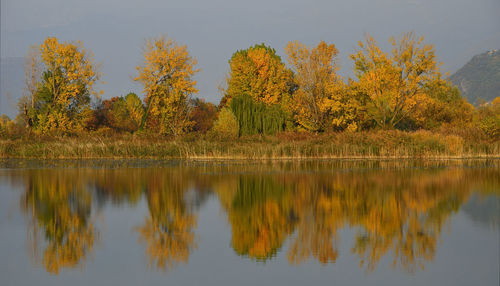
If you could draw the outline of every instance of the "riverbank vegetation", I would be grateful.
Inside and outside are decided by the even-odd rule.
[[[312,158],[323,159],[346,158],[475,158],[484,157],[500,157],[500,143],[474,138],[465,138],[458,135],[435,133],[426,130],[413,132],[392,130],[388,131],[371,131],[328,133],[281,133],[271,136],[248,136],[232,139],[221,139],[195,133],[178,138],[154,135],[132,134],[122,134],[111,136],[88,133],[77,136],[57,137],[42,136],[0,140],[0,157],[7,158],[165,158],[192,159],[305,159]]]
[[[135,93],[104,99],[95,87],[101,76],[90,52],[79,42],[60,42],[55,38],[48,38],[38,47],[31,48],[26,61],[26,95],[19,103],[19,114],[13,121],[4,115],[0,120],[0,157],[44,158],[157,157],[163,158],[236,159],[312,158],[449,157],[500,157],[500,98],[477,106],[470,105],[441,73],[433,46],[424,43],[411,32],[390,40],[391,52],[384,52],[372,36],[367,36],[352,56],[355,78],[343,78],[338,73],[337,51],[336,46],[322,41],[315,47],[309,47],[297,41],[289,43],[285,49],[288,66],[272,47],[260,44],[235,52],[229,61],[230,70],[218,106],[195,97],[198,92],[193,76],[198,72],[196,60],[185,47],[166,37],[148,39],[144,46],[143,62],[138,66],[134,80],[142,85],[144,95],[142,99]]]

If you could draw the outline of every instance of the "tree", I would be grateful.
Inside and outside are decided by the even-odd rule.
[[[500,97],[496,97],[491,103],[484,104],[478,108],[476,116],[475,121],[478,127],[490,138],[495,141],[500,140]]]
[[[328,44],[322,41],[315,48],[311,49],[297,41],[293,42],[289,42],[286,48],[289,63],[293,67],[295,74],[294,80],[298,88],[292,97],[292,108],[297,124],[304,129],[310,131],[322,131],[333,128],[336,129],[356,129],[353,120],[352,104],[346,95],[341,78],[336,74],[339,68],[336,61],[336,57],[338,52],[334,44]]]
[[[3,114],[1,115],[0,116],[0,138],[12,138],[15,136],[21,135],[24,130],[23,126],[15,121],[10,119],[7,115]]]
[[[140,126],[143,117],[145,112],[144,110],[144,106],[142,102],[138,96],[134,93],[128,93],[125,97],[124,99],[127,112],[129,116],[129,120],[133,122],[134,130],[134,131],[138,129]]]
[[[144,107],[141,100],[139,98],[135,93],[130,93],[123,97],[114,97],[108,100],[98,101],[94,109],[93,109],[91,118],[88,120],[86,128],[90,130],[97,130],[101,128],[109,128],[118,132],[134,132],[138,130],[144,115]]]
[[[200,71],[194,68],[197,62],[196,59],[190,56],[185,45],[180,46],[173,40],[169,38],[161,37],[160,38],[148,39],[145,44],[143,53],[144,59],[143,63],[137,67],[138,75],[134,80],[144,84],[143,90],[145,94],[146,109],[141,128],[147,123],[148,127],[160,133],[169,134],[176,136],[186,132],[193,123],[189,120],[189,106],[188,101],[190,96],[199,91],[195,88],[196,82],[192,78],[195,73]]]
[[[205,100],[199,98],[191,99],[190,105],[191,103],[192,107],[189,117],[194,124],[192,130],[198,132],[205,133],[213,127],[215,120],[217,116],[217,107],[213,104],[209,102],[205,102]]]
[[[237,119],[239,127],[239,135],[269,134],[273,134],[280,131],[284,131],[286,125],[287,117],[281,106],[278,104],[267,105],[261,102],[257,102],[255,99],[248,95],[240,95],[233,98],[230,104],[231,110]]]
[[[93,86],[100,76],[94,63],[92,54],[85,50],[81,42],[60,43],[57,39],[48,37],[40,47],[40,54],[43,72],[42,78],[36,87],[36,92],[31,101],[32,103],[26,113],[33,122],[33,126],[36,130],[41,132],[58,130],[63,131],[78,131],[84,128],[86,120],[90,114],[90,94],[94,93]],[[30,61],[27,81],[29,92],[33,91],[34,78],[36,78],[36,56],[32,56]]]
[[[461,96],[459,89],[446,80],[439,80],[439,79],[429,83],[425,86],[424,91],[427,96],[425,100],[421,100],[416,103],[415,110],[409,117],[410,120],[410,124],[416,128],[433,129],[439,127],[444,124],[462,127],[471,124],[474,110],[474,107],[468,103],[466,99]]]
[[[428,99],[424,87],[433,81],[438,80],[440,75],[433,45],[422,45],[423,37],[417,39],[413,32],[404,34],[397,42],[394,38],[390,39],[392,50],[390,56],[383,52],[372,37],[367,34],[365,43],[359,42],[360,50],[351,56],[355,64],[355,74],[358,80],[358,85],[362,93],[367,99],[367,108],[370,118],[375,121],[378,126],[385,129],[391,129],[397,127],[400,122],[414,112],[417,102]]]
[[[227,79],[227,88],[222,99],[220,104],[222,107],[227,106],[235,96],[246,94],[250,96],[259,102],[262,102],[268,105],[273,104],[286,104],[290,93],[291,85],[291,72],[287,69],[274,49],[263,44],[259,44],[244,50],[240,50],[234,53],[229,61],[230,67],[230,73]]]

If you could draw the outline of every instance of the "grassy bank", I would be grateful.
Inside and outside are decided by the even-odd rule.
[[[0,158],[28,158],[51,159],[74,158],[170,158],[193,159],[296,159],[319,158],[323,159],[336,158],[459,158],[500,157],[500,142],[466,139],[456,135],[446,135],[424,131],[412,132],[390,131],[372,132],[316,134],[285,133],[269,137],[248,137],[231,140],[216,140],[194,135],[176,139],[158,136],[131,135],[109,136],[84,135],[76,137],[27,137],[15,139],[0,139]]]

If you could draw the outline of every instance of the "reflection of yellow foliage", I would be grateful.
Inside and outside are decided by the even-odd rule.
[[[500,195],[500,178],[497,165],[487,168],[399,168],[393,163],[369,162],[305,163],[247,166],[224,165],[187,167],[111,169],[45,169],[24,171],[26,188],[21,199],[23,211],[32,218],[34,238],[38,231],[45,240],[42,262],[48,272],[57,273],[64,268],[78,266],[93,248],[97,232],[90,218],[93,199],[97,199],[100,206],[108,200],[114,203],[136,203],[144,194],[150,210],[143,225],[136,228],[152,267],[168,271],[180,263],[186,263],[192,250],[196,247],[195,229],[198,218],[193,207],[199,203],[202,195],[212,189],[216,193],[232,228],[232,245],[236,253],[258,260],[265,260],[273,257],[289,237],[291,242],[286,254],[291,264],[299,264],[311,259],[324,263],[335,262],[338,256],[339,229],[350,227],[357,230],[351,251],[360,258],[362,266],[369,270],[374,269],[383,256],[391,255],[396,266],[411,271],[434,259],[443,227],[474,191],[484,195]],[[186,191],[194,187],[197,191],[193,197]],[[32,244],[36,251],[36,238]]]
[[[144,225],[136,228],[139,234],[139,240],[146,243],[147,247],[146,252],[150,260],[150,266],[162,270],[167,271],[177,266],[179,262],[187,262],[191,250],[196,247],[195,238],[193,230],[196,226],[197,219],[186,204],[185,197],[186,191],[188,186],[187,181],[188,176],[184,176],[176,172],[170,173],[171,172],[158,176],[151,176],[146,188],[147,192],[147,197],[150,215],[146,219]]]
[[[233,226],[233,236],[232,243],[235,250],[242,255],[247,254],[252,258],[261,259],[265,259],[275,254],[276,251],[281,245],[286,236],[291,230],[285,215],[280,207],[276,202],[268,201],[264,205],[253,208],[249,211],[236,211],[230,214],[230,218]]]
[[[299,264],[309,259],[311,255],[322,263],[334,262],[338,256],[338,251],[335,245],[331,244],[337,242],[337,230],[343,222],[341,219],[341,209],[336,197],[323,193],[312,194],[309,189],[299,189],[297,199],[293,202],[299,216],[299,221],[297,225],[297,235],[290,248],[287,255],[290,263],[295,264]]]
[[[89,222],[90,210],[90,195],[84,187],[84,182],[78,177],[67,177],[56,172],[47,173],[38,171],[32,174],[23,202],[25,210],[31,212],[33,217],[33,235],[36,236],[36,229],[40,228],[43,232],[48,244],[43,253],[43,264],[49,272],[57,274],[62,267],[76,267],[80,262],[93,247],[95,236],[95,230],[93,224]],[[33,241],[35,252],[37,243],[35,237]]]
[[[94,233],[92,224],[89,224],[85,230],[81,230],[77,227],[71,230],[66,235],[65,241],[59,242],[51,242],[44,252],[43,259],[43,263],[48,271],[52,273],[58,274],[60,268],[69,267],[73,267],[79,264],[81,259],[85,257],[86,253],[93,247],[94,241]]]
[[[368,270],[372,270],[383,256],[392,253],[395,265],[411,271],[417,266],[423,267],[424,263],[433,259],[436,252],[442,227],[453,213],[459,210],[461,204],[466,201],[473,189],[480,189],[487,194],[500,185],[499,178],[493,178],[495,173],[481,170],[467,170],[460,168],[416,170],[409,169],[393,170],[372,170],[363,173],[353,172],[338,172],[310,174],[290,173],[283,177],[274,175],[262,175],[240,176],[240,185],[234,185],[234,191],[215,188],[228,213],[232,229],[232,243],[236,253],[258,259],[266,259],[274,255],[288,235],[295,231],[287,255],[291,264],[299,264],[313,257],[321,263],[334,262],[338,256],[337,244],[338,240],[337,231],[346,225],[358,229],[352,251],[360,257],[362,266],[366,266]],[[485,181],[478,178],[490,178]]]
[[[194,234],[192,231],[196,224],[196,218],[193,216],[182,216],[178,213],[176,213],[170,225],[166,226],[154,221],[151,217],[147,217],[144,225],[136,229],[140,235],[140,240],[146,242],[147,246],[147,253],[150,259],[150,266],[166,271],[175,268],[179,262],[187,263],[190,251],[194,246]]]

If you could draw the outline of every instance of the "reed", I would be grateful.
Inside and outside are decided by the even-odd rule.
[[[77,158],[131,158],[198,159],[208,160],[215,159],[313,159],[358,158],[500,158],[500,142],[494,142],[477,139],[466,138],[456,135],[449,135],[424,131],[411,132],[395,131],[372,131],[370,132],[315,134],[283,133],[273,136],[258,136],[244,137],[234,140],[213,139],[202,135],[192,135],[179,138],[173,138],[151,135],[118,135],[110,136],[90,134],[71,137],[43,137],[29,136],[16,139],[0,139],[0,158],[27,158],[50,159]]]

